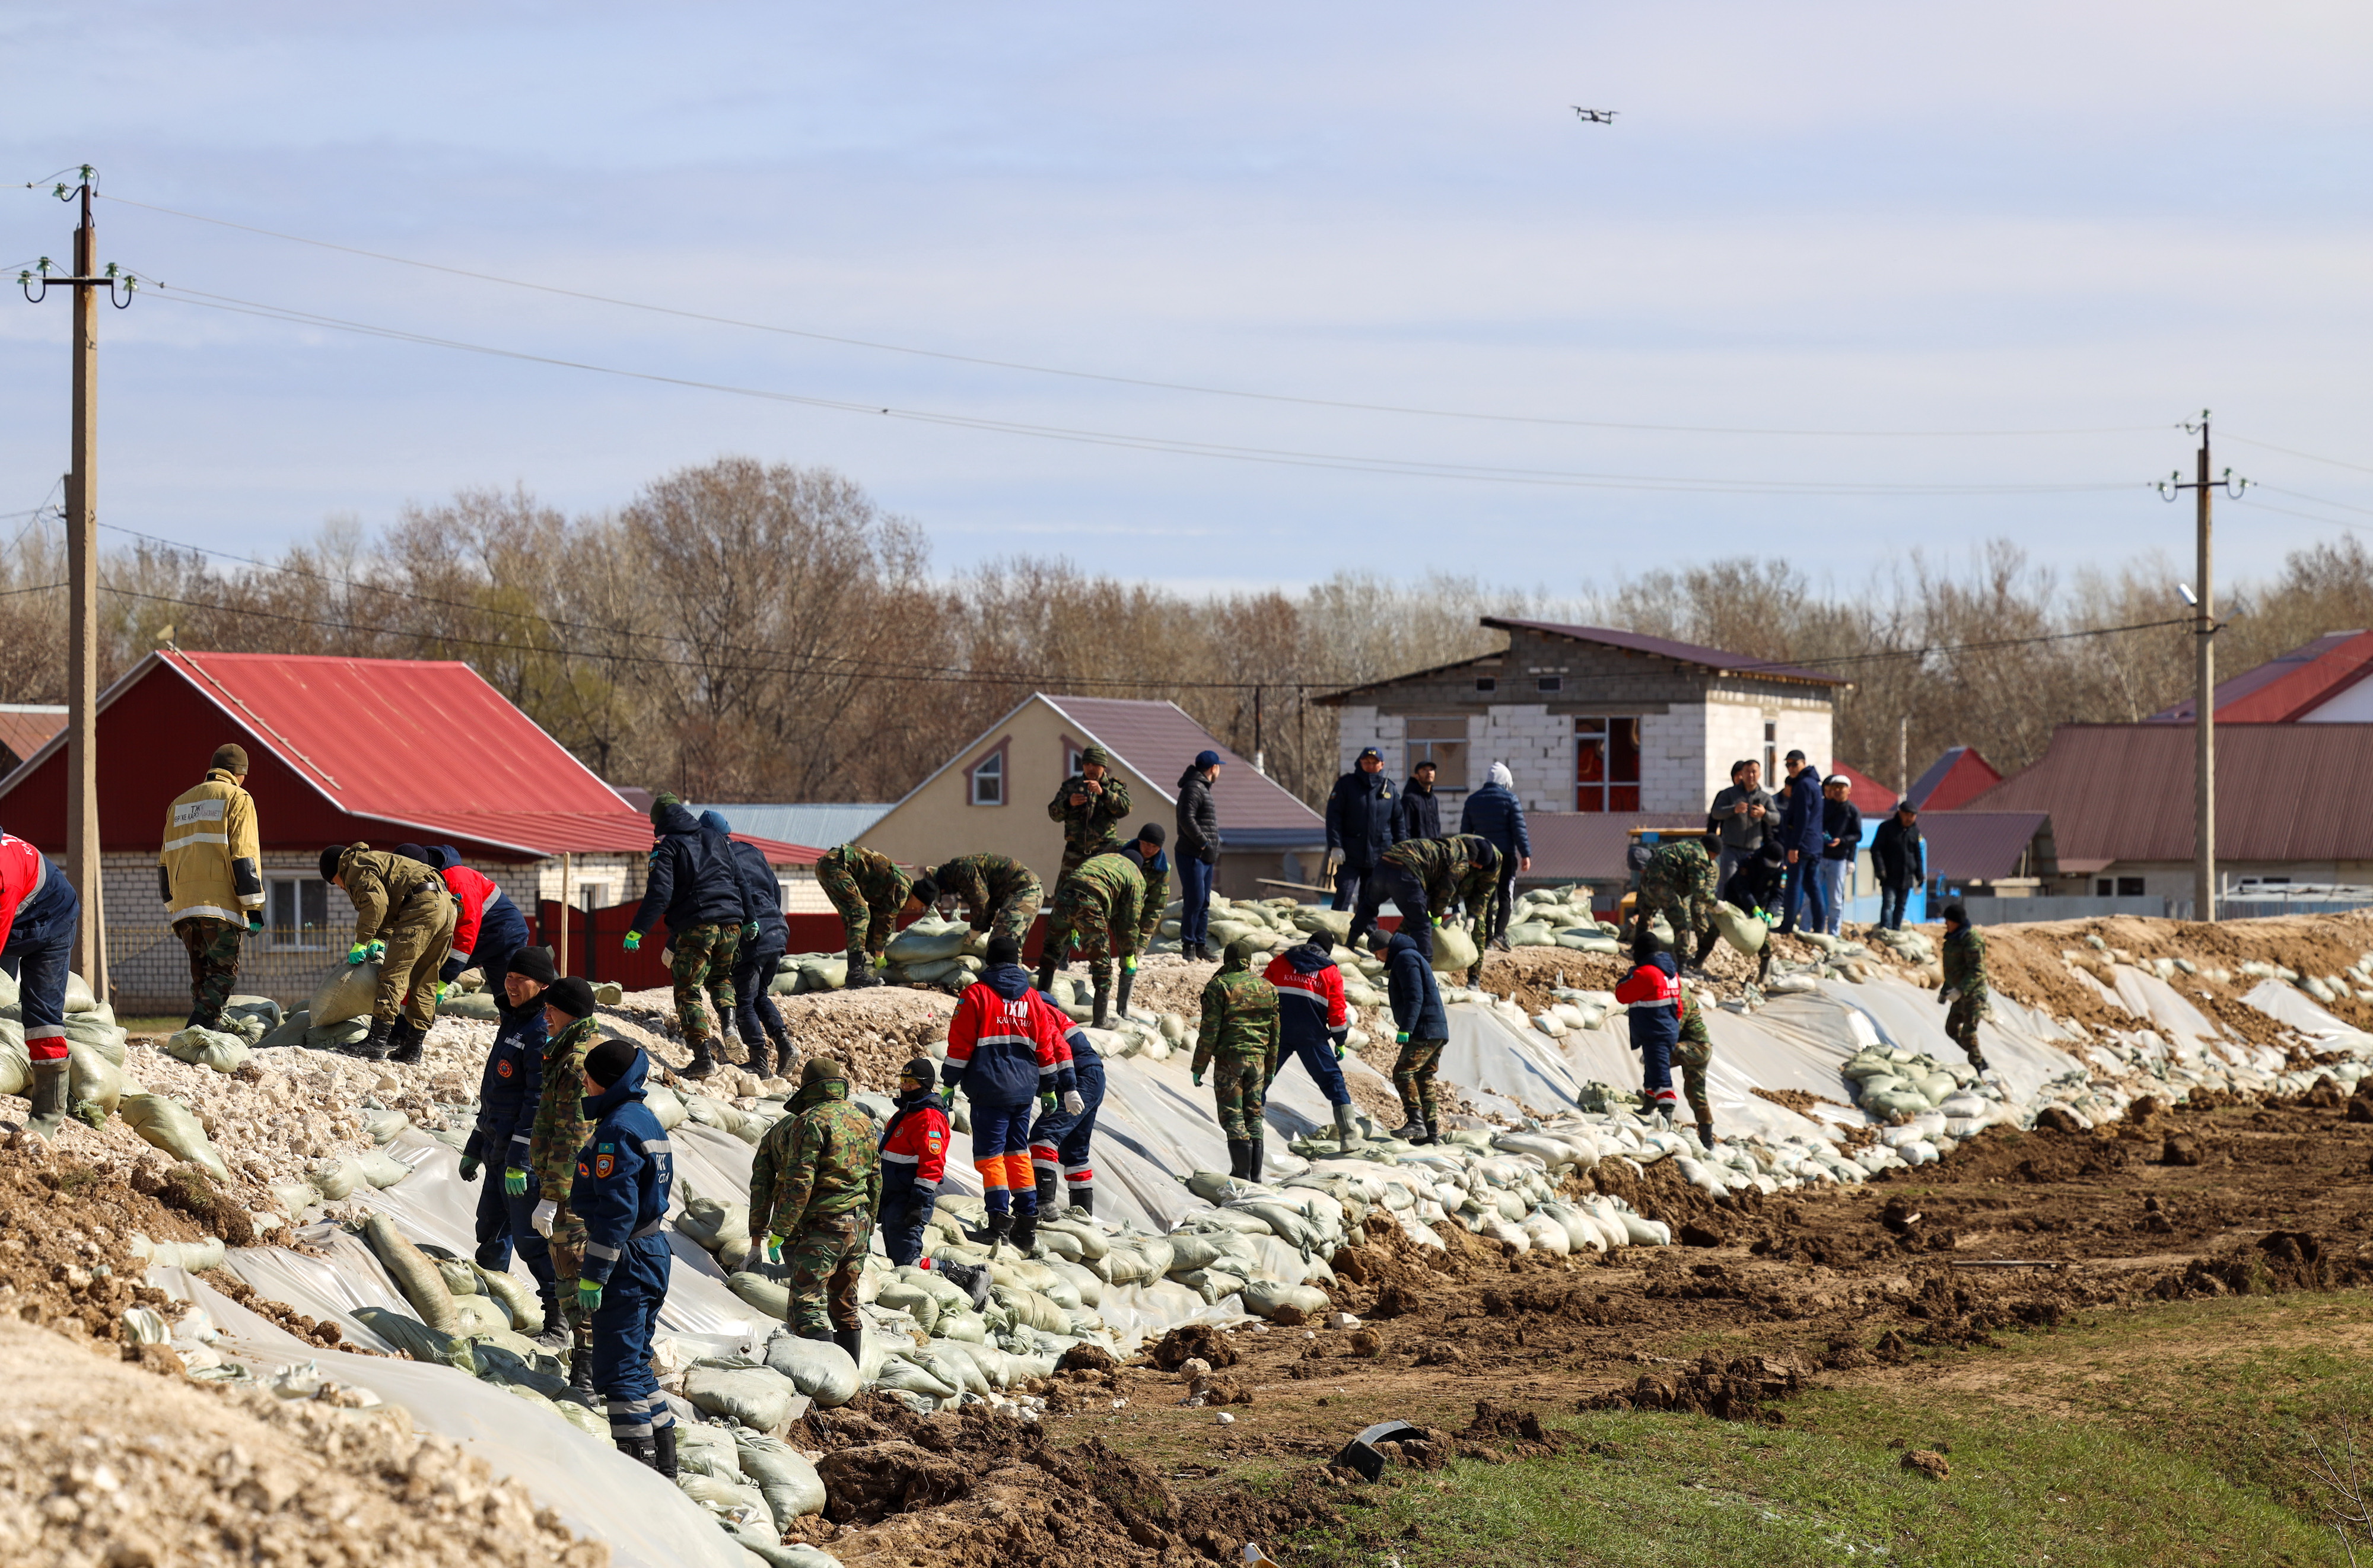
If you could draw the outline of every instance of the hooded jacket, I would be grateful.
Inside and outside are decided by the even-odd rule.
[[[1199,768],[1190,766],[1182,775],[1176,784],[1175,841],[1179,860],[1215,863],[1220,856],[1221,841],[1219,823],[1210,784]]]
[[[532,1000],[522,1011],[510,1010],[497,977],[495,991],[510,1024],[497,1031],[483,1069],[478,1117],[462,1153],[491,1164],[530,1170],[532,1130],[540,1100],[546,1035],[541,999]]]
[[[1397,1030],[1415,1040],[1447,1039],[1447,1021],[1437,982],[1428,958],[1411,935],[1396,931],[1386,948],[1387,993]]]
[[[1440,800],[1433,785],[1422,783],[1412,777],[1404,783],[1396,813],[1395,839],[1442,837]]]
[[[909,1096],[900,1096],[881,1137],[880,1151],[884,1186],[906,1184],[922,1192],[935,1193],[943,1176],[952,1133],[950,1121],[938,1095],[926,1083]]]
[[[1282,1049],[1326,1043],[1333,1031],[1347,1027],[1348,1019],[1344,984],[1339,968],[1327,953],[1306,942],[1279,954],[1267,967],[1263,977],[1278,990]]]
[[[646,893],[628,929],[641,932],[650,932],[663,917],[670,933],[681,933],[696,925],[713,923],[742,924],[750,917],[731,838],[726,834],[705,828],[689,810],[678,802],[660,808],[653,822],[658,839],[650,854]]]
[[[1631,1047],[1637,1051],[1653,1043],[1671,1047],[1679,1037],[1681,996],[1675,960],[1670,954],[1660,951],[1636,965],[1616,988],[1613,995],[1628,1007]]]
[[[1046,1092],[1066,1093],[1076,1087],[1066,1035],[1070,1022],[1032,988],[1029,973],[1014,964],[988,968],[962,995],[949,1026],[947,1055],[941,1066],[942,1082],[982,1104],[1023,1106]]]
[[[1809,762],[1789,780],[1786,805],[1778,836],[1783,849],[1797,850],[1804,859],[1818,859],[1823,848],[1822,830],[1825,802],[1822,791],[1822,778]]]
[[[1511,856],[1526,859],[1530,854],[1530,842],[1523,808],[1512,787],[1512,775],[1504,764],[1492,764],[1489,782],[1469,795],[1461,811],[1459,832],[1484,837],[1502,851],[1503,861]]]
[[[584,1116],[595,1125],[578,1158],[568,1197],[569,1211],[584,1224],[586,1235],[581,1277],[598,1282],[607,1282],[630,1242],[653,1240],[663,1260],[668,1249],[663,1232],[672,1176],[672,1155],[667,1133],[644,1101],[650,1060],[639,1049],[625,1073],[601,1094],[582,1097]]]
[[[471,965],[471,959],[484,944],[490,954],[524,945],[529,932],[523,915],[496,883],[462,862],[458,850],[449,846],[436,846],[426,850],[427,862],[438,872],[456,904],[455,925],[448,957],[440,972],[440,979],[449,983]],[[499,1006],[502,1002],[501,975],[485,977]]]
[[[783,953],[788,947],[788,924],[781,910],[781,885],[763,852],[751,844],[730,840],[748,919],[755,920],[759,930],[754,944],[745,944],[748,951]]]
[[[766,1132],[753,1161],[750,1193],[751,1235],[795,1235],[823,1221],[859,1214],[869,1224],[880,1207],[883,1167],[871,1117],[851,1101],[845,1069],[830,1059],[815,1059],[817,1076],[801,1085],[783,1116]]]
[[[1327,848],[1342,851],[1347,865],[1374,867],[1386,850],[1395,840],[1396,790],[1381,769],[1370,775],[1356,768],[1338,778],[1329,798],[1325,816]]]

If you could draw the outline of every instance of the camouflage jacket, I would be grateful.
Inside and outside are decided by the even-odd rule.
[[[1385,852],[1384,861],[1414,875],[1424,888],[1430,915],[1443,916],[1462,900],[1470,911],[1482,909],[1499,877],[1499,851],[1487,840],[1476,835],[1457,835],[1441,838],[1409,839],[1396,843]]]
[[[993,913],[999,907],[1023,898],[1043,899],[1043,886],[1031,869],[1006,856],[985,852],[950,860],[940,865],[935,878],[941,895],[961,900],[973,930],[989,930]]]
[[[830,893],[832,881],[843,879],[853,887],[870,907],[898,907],[904,905],[912,883],[906,872],[886,856],[852,843],[836,847],[819,863],[819,879]],[[824,876],[827,867],[838,873],[837,879]]]
[[[382,939],[393,924],[398,911],[410,900],[424,895],[439,907],[450,901],[450,893],[438,871],[408,857],[371,850],[360,844],[347,849],[338,860],[338,874],[357,911],[356,942]]]
[[[1685,989],[1682,992],[1682,1007],[1678,1038],[1684,1042],[1711,1046],[1711,1040],[1704,1008]]]
[[[1940,948],[1944,989],[1957,990],[1970,1000],[1982,1000],[1988,996],[1983,939],[1974,928],[1964,927],[1958,933],[1946,938]]]
[[[1215,1056],[1228,1058],[1260,1057],[1274,1065],[1280,1040],[1280,1007],[1277,991],[1270,983],[1250,970],[1247,957],[1239,957],[1240,943],[1229,946],[1222,970],[1207,982],[1201,996],[1201,1020],[1191,1071],[1202,1073]]]
[[[1102,907],[1115,956],[1128,956],[1141,952],[1159,923],[1161,905],[1159,893],[1149,889],[1144,877],[1133,859],[1117,851],[1095,855],[1077,867],[1065,881],[1072,895],[1069,901],[1058,895],[1058,904],[1076,908],[1081,900]],[[1147,919],[1149,903],[1152,919]]]
[[[579,1019],[544,1043],[542,1086],[530,1141],[529,1161],[546,1198],[563,1198],[573,1182],[577,1154],[590,1138],[594,1123],[583,1115],[585,1059],[598,1041],[598,1017]]]
[[[1133,810],[1126,783],[1109,770],[1099,782],[1102,793],[1089,795],[1084,804],[1073,808],[1068,802],[1073,793],[1084,793],[1085,779],[1076,775],[1065,780],[1047,806],[1049,819],[1061,825],[1067,855],[1082,859],[1117,848],[1122,841],[1118,824]]]
[[[835,1063],[828,1074],[799,1089],[786,1114],[765,1134],[754,1160],[749,1196],[751,1235],[795,1235],[818,1222],[859,1214],[870,1223],[880,1203],[882,1185],[880,1156],[873,1122],[849,1097],[849,1085]]]
[[[1711,897],[1714,892],[1715,866],[1699,839],[1678,839],[1658,845],[1641,873],[1642,892],[1662,895],[1692,895]]]

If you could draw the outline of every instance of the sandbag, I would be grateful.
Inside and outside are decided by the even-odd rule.
[[[458,1337],[466,1338],[511,1334],[514,1323],[500,1304],[491,1297],[473,1293],[453,1299],[453,1307]]]
[[[825,1490],[813,1466],[789,1444],[771,1436],[737,1433],[733,1438],[742,1473],[763,1492],[778,1531],[788,1527],[794,1518],[822,1513],[826,1501]]]
[[[359,1188],[368,1184],[358,1160],[348,1158],[319,1160],[308,1169],[307,1179],[327,1201],[345,1200]]]
[[[247,1044],[236,1036],[191,1025],[170,1036],[163,1048],[176,1059],[193,1065],[203,1066],[224,1074],[232,1073],[248,1059],[251,1053]]]
[[[374,1188],[384,1188],[400,1183],[412,1174],[414,1168],[375,1148],[362,1155],[355,1162],[366,1181]]]
[[[491,1270],[473,1264],[479,1290],[504,1305],[517,1332],[530,1336],[543,1332],[544,1316],[540,1298],[533,1288],[506,1270]]]
[[[688,1193],[683,1211],[673,1227],[701,1246],[713,1252],[726,1239],[738,1238],[745,1243],[750,1239],[748,1204],[731,1203]]]
[[[479,1281],[471,1263],[456,1258],[431,1256],[431,1259],[449,1294],[456,1298],[479,1294]]]
[[[266,1030],[278,1025],[285,1019],[285,1011],[280,1003],[273,998],[249,993],[233,994],[226,1000],[223,1011],[226,1018],[255,1018],[262,1022]]]
[[[73,1116],[95,1128],[116,1111],[124,1089],[124,1081],[118,1066],[88,1046],[69,1042],[69,1103]]]
[[[754,1272],[742,1271],[729,1274],[726,1282],[729,1289],[745,1304],[778,1321],[787,1319],[789,1309],[789,1293],[788,1286],[782,1282]]]
[[[893,936],[885,950],[885,956],[894,964],[910,965],[939,960],[953,959],[961,955],[971,932],[966,921],[940,921],[927,915]]]
[[[334,1024],[309,1025],[304,1032],[303,1043],[306,1047],[318,1050],[332,1049],[360,1043],[368,1036],[370,1021],[367,1014],[342,1020]]]
[[[889,1281],[881,1285],[877,1300],[883,1306],[908,1313],[927,1336],[934,1331],[941,1308],[939,1299],[917,1286],[901,1281]]]
[[[1288,1285],[1270,1281],[1257,1280],[1246,1281],[1243,1293],[1244,1305],[1249,1311],[1275,1322],[1291,1325],[1325,1314],[1332,1304],[1326,1292],[1312,1285]]]
[[[308,1008],[312,1027],[317,1030],[370,1014],[379,985],[380,966],[376,961],[357,965],[341,965],[315,993]]]
[[[124,1120],[143,1140],[180,1160],[199,1165],[218,1182],[228,1183],[231,1177],[220,1153],[212,1145],[195,1114],[168,1096],[144,1093],[122,1094],[117,1106]]]
[[[1459,925],[1450,924],[1435,929],[1432,933],[1432,967],[1439,973],[1462,974],[1479,962],[1479,953],[1471,936]]]
[[[475,1354],[469,1340],[438,1331],[416,1319],[385,1307],[364,1305],[352,1308],[353,1316],[403,1354],[415,1361],[451,1366],[475,1376],[479,1371]]]
[[[777,1329],[768,1340],[763,1352],[766,1366],[788,1379],[798,1392],[808,1395],[820,1409],[837,1408],[854,1398],[860,1385],[858,1366],[846,1351],[835,1343],[802,1339],[786,1329]]]
[[[436,1004],[438,1016],[499,1023],[501,1016],[491,993],[450,991]]]
[[[1760,919],[1750,917],[1725,902],[1716,902],[1712,916],[1713,924],[1724,942],[1741,954],[1751,956],[1761,952],[1768,936],[1768,929]]]
[[[64,1011],[68,1014],[93,1011],[100,1005],[85,979],[77,973],[68,971],[64,994]]]
[[[769,1431],[786,1424],[791,1418],[799,1390],[789,1378],[765,1366],[748,1367],[719,1366],[697,1363],[685,1373],[684,1397],[697,1407],[713,1414],[721,1414],[760,1431]]]
[[[390,1215],[374,1212],[363,1227],[363,1240],[380,1260],[401,1294],[413,1305],[422,1323],[440,1335],[450,1337],[459,1330],[452,1299],[434,1262],[399,1231]]]
[[[30,1082],[30,1067],[29,1051],[20,1031],[11,1036],[0,1036],[0,1094],[23,1094]]]
[[[289,1218],[296,1221],[307,1212],[319,1207],[322,1199],[321,1192],[310,1183],[273,1184],[269,1188],[274,1199]]]
[[[734,1434],[737,1429],[728,1425],[679,1421],[676,1427],[679,1472],[719,1477],[737,1481],[748,1479],[742,1468]]]
[[[127,1036],[124,1031],[113,1024],[111,1011],[96,1010],[83,1012],[68,1012],[64,1019],[65,1035],[70,1044],[80,1044],[97,1051],[114,1065],[122,1068],[125,1059]]]
[[[376,1145],[385,1145],[412,1125],[409,1116],[401,1110],[380,1108],[365,1110],[362,1117],[366,1132]]]
[[[287,1014],[281,1022],[270,1029],[255,1044],[255,1049],[277,1049],[300,1047],[306,1044],[310,1017],[307,1010],[300,1009]]]
[[[679,1472],[676,1483],[681,1491],[706,1508],[722,1516],[745,1511],[754,1515],[771,1517],[766,1501],[759,1489],[749,1481],[705,1474]]]
[[[645,1105],[664,1130],[671,1130],[686,1119],[684,1103],[672,1088],[651,1082],[645,1088]]]

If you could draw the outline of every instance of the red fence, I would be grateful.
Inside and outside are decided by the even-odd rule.
[[[567,907],[547,899],[539,904],[535,941],[559,953],[564,915],[567,924],[567,960],[563,972],[579,975],[590,980],[617,982],[629,990],[668,988],[673,981],[660,954],[668,943],[664,922],[647,934],[638,951],[626,953],[622,942],[638,906],[624,903],[590,911]],[[846,938],[838,914],[800,914],[785,916],[789,930],[789,952],[841,952]],[[1043,914],[1034,924],[1024,946],[1024,961],[1035,963],[1041,950],[1046,921]]]

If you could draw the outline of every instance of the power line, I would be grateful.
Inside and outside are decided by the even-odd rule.
[[[1090,371],[894,344],[718,315],[526,280],[392,254],[109,195],[105,199],[159,214],[331,251],[479,281],[611,306],[840,345],[981,367],[1155,390],[1352,411],[1485,422],[1646,432],[1800,438],[1875,439],[1976,439],[2059,437],[2158,432],[2165,425],[2078,428],[1972,430],[1860,430],[1703,426],[1592,420],[1397,405],[1261,392]]]
[[[2047,485],[1847,484],[1829,481],[1711,480],[1680,476],[1607,474],[1438,462],[1200,442],[1177,439],[1027,423],[892,406],[703,380],[488,345],[155,283],[158,298],[209,309],[436,347],[826,410],[889,417],[923,424],[1076,443],[1277,465],[1475,482],[1667,493],[1753,494],[1814,497],[1988,496],[2089,493],[2133,488],[2125,482]]]
[[[2360,473],[2373,474],[2373,466],[2333,459],[2249,438],[2233,435],[2228,431],[2224,434],[2224,439],[2308,461]]]

